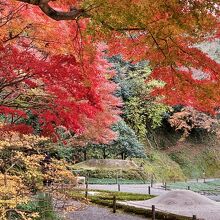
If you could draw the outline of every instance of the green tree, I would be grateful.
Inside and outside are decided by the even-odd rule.
[[[141,62],[134,64],[122,60],[120,56],[116,56],[110,59],[114,64],[117,74],[114,79],[114,80],[120,87],[117,93],[117,95],[121,97],[125,103],[122,116],[124,119],[135,132],[142,141],[146,138],[146,134],[148,130],[160,126],[164,115],[169,109],[169,107],[161,102],[164,96],[153,96],[152,93],[155,88],[162,87],[166,84],[161,81],[151,79],[151,70],[149,67],[147,62]]]
[[[139,142],[138,138],[133,130],[128,126],[126,122],[122,119],[117,124],[113,125],[112,130],[118,134],[118,136],[115,140],[108,144],[89,144],[86,146],[75,148],[74,149],[74,150],[69,151],[65,150],[61,147],[59,152],[62,157],[67,159],[72,158],[74,158],[74,156],[81,155],[80,160],[83,160],[93,158],[99,159],[116,158],[126,159],[128,157],[133,157],[142,158],[146,157],[144,149],[144,146]],[[85,159],[85,155],[86,153],[86,157]]]
[[[137,137],[134,131],[128,126],[124,120],[122,120],[117,123],[118,124],[113,125],[113,130],[118,133],[118,139],[114,141],[113,142],[110,146],[112,150],[114,150],[116,154],[121,156],[121,159],[125,159],[128,157],[145,157],[145,154],[143,145],[139,142]]]

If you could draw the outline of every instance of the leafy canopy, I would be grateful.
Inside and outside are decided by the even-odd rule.
[[[115,90],[115,85],[107,80],[112,77],[112,72],[108,70],[108,65],[102,57],[102,51],[108,51],[108,55],[120,54],[125,58],[134,62],[148,59],[153,78],[166,82],[165,86],[157,89],[153,94],[157,95],[162,93],[165,97],[164,102],[173,105],[180,104],[189,105],[199,110],[214,113],[219,106],[219,79],[220,65],[199,49],[196,45],[219,38],[219,12],[220,4],[218,0],[207,1],[201,0],[191,0],[183,1],[171,0],[167,1],[139,0],[123,1],[103,0],[58,0],[54,1],[46,0],[0,0],[1,18],[0,22],[1,32],[0,36],[2,57],[1,74],[3,79],[9,72],[9,78],[3,82],[1,102],[1,113],[8,115],[7,121],[18,122],[18,118],[30,111],[41,119],[40,123],[43,134],[56,136],[55,128],[59,126],[66,126],[73,136],[79,138],[83,142],[107,142],[115,138],[115,134],[111,132],[110,127],[117,120],[119,100],[112,95]],[[195,77],[195,71],[200,71],[203,77]],[[133,106],[141,104],[139,99],[133,101]],[[16,93],[12,92],[16,88]],[[104,134],[99,132],[104,130]]]
[[[219,104],[219,77],[220,65],[213,60],[194,45],[219,38],[219,14],[220,4],[218,0],[171,0],[167,1],[161,0],[130,0],[132,1],[122,0],[118,1],[112,0],[58,0],[54,1],[48,0],[21,0],[7,2],[5,13],[19,8],[19,16],[11,22],[7,23],[6,31],[2,33],[11,33],[9,38],[13,38],[17,35],[33,40],[36,46],[51,53],[67,53],[74,54],[83,50],[80,56],[81,60],[85,63],[92,60],[93,54],[95,53],[98,42],[105,42],[108,47],[110,54],[122,54],[124,58],[134,61],[148,60],[153,70],[153,76],[167,83],[165,87],[156,92],[167,95],[166,102],[170,104],[179,104],[190,105],[200,110],[214,113]],[[207,77],[200,79],[193,77],[193,72],[196,70],[203,72]],[[9,37],[2,34],[2,40],[7,41]],[[27,2],[27,6],[22,4]],[[7,1],[2,0],[3,4]]]
[[[165,112],[169,111],[169,107],[162,103],[164,97],[160,95],[156,96],[152,96],[151,94],[155,89],[164,87],[165,83],[161,81],[152,79],[151,76],[151,71],[147,62],[141,62],[133,64],[126,62],[119,57],[114,57],[109,60],[114,63],[114,67],[116,70],[116,74],[112,81],[117,82],[119,89],[116,94],[122,99],[124,103],[123,108],[123,112],[122,116],[124,119],[131,127],[139,137],[144,140],[146,136],[148,129],[153,128],[160,126],[165,113]]]
[[[31,31],[32,27],[37,31],[37,21],[35,25],[25,24],[28,27],[23,29],[21,16],[24,11],[23,7],[19,8],[15,18],[8,15],[11,6],[15,4],[6,4],[5,12],[9,17],[7,22],[2,18],[2,32],[0,46],[0,53],[1,57],[0,66],[0,76],[1,80],[0,91],[0,113],[4,116],[3,119],[6,123],[4,129],[9,129],[25,133],[33,132],[33,124],[28,123],[30,114],[35,117],[39,126],[38,130],[41,135],[51,136],[55,140],[59,138],[57,131],[58,128],[63,126],[70,131],[74,141],[81,144],[88,142],[107,142],[111,140],[116,136],[110,128],[112,124],[117,121],[119,111],[117,107],[120,106],[120,100],[113,95],[116,88],[115,84],[108,80],[112,75],[107,62],[103,57],[101,46],[93,54],[92,58],[82,64],[80,60],[82,55],[74,55],[65,51],[61,53],[54,48],[55,53],[42,49],[43,44],[37,44],[44,40],[40,38],[35,41],[35,36],[32,43]],[[36,21],[36,18],[29,17],[27,22]],[[58,31],[59,23],[53,27]],[[16,34],[17,29],[21,35]],[[6,39],[9,33],[9,40]],[[47,22],[47,19],[43,20],[43,22]],[[74,34],[67,30],[70,34]],[[23,30],[21,33],[20,28]]]

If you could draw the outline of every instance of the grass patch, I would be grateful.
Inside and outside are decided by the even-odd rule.
[[[178,164],[181,168],[184,174],[189,178],[201,178],[203,177],[203,173],[205,173],[206,177],[206,178],[219,177],[220,173],[220,152],[219,148],[214,147],[198,146],[191,145],[193,146],[184,147],[183,149],[169,153],[169,157]]]
[[[117,204],[117,208],[119,208],[126,212],[129,212],[148,217],[152,217],[152,215],[151,210],[147,210],[143,208],[133,207],[126,205],[121,204]],[[192,220],[192,218],[190,217],[182,216],[170,213],[165,213],[160,211],[156,211],[156,218],[158,219],[175,220]]]
[[[117,200],[120,201],[127,201],[131,200],[135,201],[140,200],[145,200],[153,198],[155,196],[143,194],[130,193],[124,192],[115,192],[104,190],[89,190],[89,192],[96,192],[98,193],[93,195],[89,194],[88,195],[88,199],[92,202],[97,203],[94,201],[99,200],[113,201],[112,200],[113,196],[116,196]],[[85,190],[83,189],[73,189],[75,190],[71,191],[68,193],[71,198],[76,199],[81,199],[85,198]]]
[[[203,183],[199,182],[200,183],[194,182],[186,182],[188,183],[183,182],[171,183],[167,184],[167,187],[173,189],[187,189],[188,186],[190,186],[190,188],[192,191],[199,192],[203,191],[208,193],[209,192],[215,193],[218,194],[220,193],[220,180],[213,180],[215,181],[211,181]]]
[[[118,182],[116,178],[102,178],[104,179],[96,178],[88,178],[88,183],[91,184],[103,184],[101,185],[110,184],[118,184],[116,183],[121,184],[145,184],[149,182],[150,181],[146,181],[139,179],[128,179],[118,178]]]
[[[133,159],[136,164],[143,167],[143,172],[145,173],[149,180],[153,177],[157,182],[160,182],[164,180],[169,180],[171,181],[175,179],[176,180],[182,180],[186,179],[180,167],[177,163],[170,159],[171,158],[164,153],[154,150],[155,151],[148,152],[148,159],[141,159],[135,158]]]
[[[32,199],[34,200],[30,201],[26,204],[22,204],[17,207],[21,210],[31,213],[37,212],[40,215],[37,217],[32,219],[37,220],[61,220],[61,219],[54,210],[52,199],[52,198],[49,194],[45,193],[39,193]],[[16,217],[15,219],[17,219]]]
[[[137,166],[132,167],[132,166],[127,167],[121,166],[106,166],[107,162],[102,166],[99,164],[93,164],[93,166],[88,166],[90,161],[86,161],[81,163],[76,164],[72,167],[72,171],[82,176],[90,177],[90,184],[115,184],[117,176],[121,179],[121,184],[126,183],[145,183],[147,179],[149,182],[152,177],[157,181],[170,180],[184,180],[185,176],[182,171],[178,163],[175,162],[165,153],[155,150],[148,152],[148,159],[132,158],[132,160]],[[100,163],[106,160],[100,160]],[[115,160],[115,162],[121,160]]]
[[[72,168],[73,173],[79,174],[79,175],[88,177],[92,180],[91,181],[94,179],[108,179],[109,181],[113,181],[114,184],[117,177],[121,179],[132,180],[137,180],[140,182],[144,180],[142,179],[147,179],[147,178],[144,173],[141,173],[139,169],[110,169],[112,168],[106,169],[102,169],[98,167],[96,168],[93,167],[89,169],[90,168],[84,169],[86,168],[81,168],[77,169],[74,167],[72,167]],[[112,182],[108,182],[110,183]]]

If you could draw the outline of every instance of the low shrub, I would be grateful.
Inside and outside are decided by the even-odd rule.
[[[52,199],[52,197],[47,193],[38,193],[31,201],[26,204],[23,204],[19,205],[19,209],[29,212],[38,213],[38,216],[33,219],[36,220],[61,220],[61,219],[54,210]]]

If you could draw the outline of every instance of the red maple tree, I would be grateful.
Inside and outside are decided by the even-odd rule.
[[[220,65],[209,57],[194,45],[219,38],[219,14],[220,2],[215,0],[210,1],[196,0],[179,1],[149,0],[131,0],[128,5],[127,0],[116,1],[110,0],[59,0],[55,1],[45,0],[27,0],[9,1],[1,0],[1,33],[0,38],[3,50],[10,47],[14,54],[20,53],[19,59],[25,74],[32,74],[31,79],[22,80],[19,90],[26,89],[37,84],[37,88],[43,90],[44,96],[39,103],[48,109],[31,107],[35,110],[41,119],[42,129],[50,134],[56,125],[64,125],[76,132],[89,131],[88,125],[97,125],[95,131],[100,130],[101,123],[106,129],[116,119],[118,101],[111,95],[114,85],[106,80],[113,73],[103,74],[107,70],[107,65],[101,57],[100,52],[107,49],[111,55],[120,53],[126,58],[134,62],[147,59],[153,71],[152,76],[167,83],[165,87],[154,92],[156,94],[161,93],[165,95],[165,101],[170,104],[180,104],[189,105],[203,111],[214,113],[219,106],[219,77]],[[1,65],[8,69],[20,71],[20,67],[16,66],[16,59],[8,65]],[[5,112],[10,111],[20,110],[22,106],[9,106]],[[202,79],[194,76],[195,69],[203,73]],[[104,92],[104,85],[109,89],[109,93]],[[108,117],[112,112],[115,117]],[[105,117],[101,115],[106,111]]]
[[[79,136],[97,126],[95,138],[89,137],[90,141],[97,141],[102,132],[106,130],[105,135],[109,136],[106,140],[111,140],[114,136],[110,129],[111,124],[117,120],[117,116],[119,112],[116,107],[120,105],[120,100],[113,95],[116,88],[114,84],[106,79],[103,71],[108,72],[108,69],[103,68],[99,70],[94,64],[87,64],[86,68],[76,61],[75,57],[71,55],[54,55],[46,57],[40,57],[39,52],[37,57],[33,54],[33,50],[28,51],[23,48],[17,48],[13,46],[2,46],[0,52],[1,56],[0,67],[0,73],[1,83],[0,88],[1,94],[0,113],[5,116],[6,127],[1,128],[4,129],[9,128],[15,130],[19,130],[24,133],[32,131],[30,127],[20,122],[22,118],[24,119],[28,117],[27,113],[31,113],[38,117],[41,130],[41,134],[46,135],[54,134],[57,127],[64,126],[69,130],[73,132]],[[8,127],[8,123],[13,124],[13,126]],[[105,141],[105,137],[99,140]],[[90,124],[85,122],[89,120]],[[100,60],[102,58],[96,57]]]

